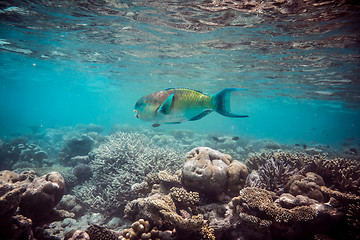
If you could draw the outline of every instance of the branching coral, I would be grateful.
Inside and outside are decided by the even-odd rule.
[[[271,191],[279,191],[283,192],[283,189],[290,177],[293,173],[294,172],[289,169],[291,169],[289,165],[288,165],[284,162],[280,160],[271,158],[272,159],[267,160],[265,164],[258,171],[261,183],[262,183],[264,188]]]
[[[243,211],[247,207],[251,210],[261,214],[265,214],[268,218],[273,220],[276,222],[281,222],[286,223],[306,221],[313,219],[317,213],[316,210],[308,206],[300,206],[289,209],[283,208],[275,205],[273,201],[274,194],[271,192],[263,189],[257,188],[245,188],[241,190],[241,197],[233,198],[232,203],[233,209],[237,209],[239,211]],[[239,208],[235,207],[238,205],[244,205]]]
[[[335,190],[333,190],[324,186],[321,186],[319,189],[322,193],[328,195],[328,196],[336,198],[337,200],[342,202],[345,203],[360,202],[360,197],[356,195],[349,193],[345,193]]]
[[[321,162],[318,173],[323,177],[325,182],[335,188],[342,192],[350,192],[357,195],[360,195],[360,163],[355,160],[346,159],[342,158],[336,158],[334,159],[327,159]]]
[[[360,202],[356,202],[358,203],[351,204],[349,205],[349,209],[346,215],[347,217],[348,223],[350,227],[350,235],[354,238],[352,239],[357,239],[359,238],[360,228]]]
[[[107,141],[94,150],[90,154],[91,163],[93,170],[93,178],[86,184],[75,188],[74,192],[77,198],[92,208],[99,211],[108,212],[116,211],[125,205],[127,201],[131,200],[135,197],[135,193],[130,188],[147,174],[158,172],[165,169],[174,171],[179,168],[182,162],[183,154],[172,149],[166,148],[162,148],[156,145],[148,138],[144,135],[133,133],[118,132],[108,137]]]

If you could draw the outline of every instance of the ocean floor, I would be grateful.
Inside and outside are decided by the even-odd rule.
[[[169,130],[138,128],[127,126],[114,126],[110,131],[96,125],[80,125],[72,127],[33,129],[32,133],[0,140],[0,239],[201,239],[360,239],[360,147],[344,144],[340,150],[323,145],[307,145],[303,143],[284,144],[264,139],[256,139],[213,132],[201,134],[188,130]]]

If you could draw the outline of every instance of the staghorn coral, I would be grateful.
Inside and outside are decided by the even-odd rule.
[[[106,141],[90,153],[91,164],[93,171],[93,178],[83,185],[74,188],[74,192],[77,198],[91,208],[98,211],[107,212],[112,212],[117,211],[125,206],[128,201],[136,197],[136,193],[130,189],[134,184],[139,182],[139,179],[143,179],[147,174],[154,173],[164,170],[174,171],[179,168],[182,161],[182,153],[169,148],[162,148],[156,145],[148,138],[144,135],[133,133],[117,132],[108,137]],[[164,180],[167,176],[162,176]]]
[[[359,234],[360,230],[360,202],[357,202],[353,204],[349,204],[349,208],[347,214],[346,212],[347,219],[350,229],[350,235],[352,238],[353,239],[358,239],[360,238]]]
[[[319,165],[317,173],[322,176],[325,182],[333,188],[335,188],[342,192],[350,192],[357,195],[360,195],[360,165],[359,161],[349,159],[339,158],[332,159],[326,159],[322,161],[317,165]]]
[[[282,193],[284,190],[285,185],[289,179],[291,175],[295,172],[292,171],[290,166],[284,162],[280,160],[271,158],[271,159],[267,160],[263,166],[258,170],[259,177],[262,187],[268,190]]]
[[[79,164],[74,167],[72,172],[73,174],[76,178],[79,183],[81,183],[89,179],[93,176],[93,173],[91,167],[85,164]]]
[[[321,167],[322,163],[326,158],[326,156],[320,154],[310,155],[299,153],[287,152],[277,151],[279,152],[267,153],[263,152],[260,154],[256,154],[249,157],[246,161],[246,165],[249,169],[254,170],[258,170],[265,164],[267,160],[272,159],[282,162],[287,165],[293,169],[298,169],[300,173],[305,173],[309,171],[316,172]]]

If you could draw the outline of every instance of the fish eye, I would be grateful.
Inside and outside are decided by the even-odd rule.
[[[147,100],[142,101],[145,103],[147,103]]]

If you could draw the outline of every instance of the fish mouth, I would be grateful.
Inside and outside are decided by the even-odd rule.
[[[135,110],[134,109],[135,115],[136,116],[134,117],[139,118],[139,111]]]

